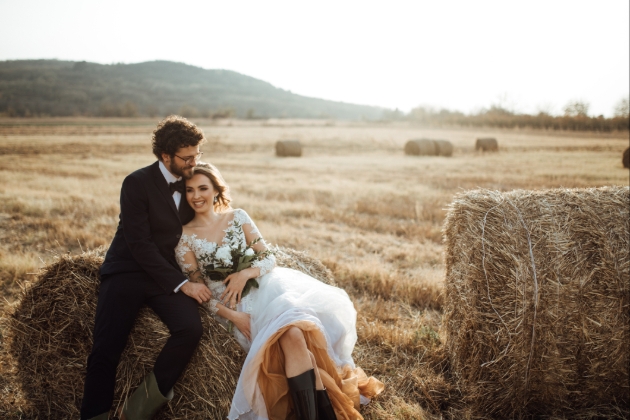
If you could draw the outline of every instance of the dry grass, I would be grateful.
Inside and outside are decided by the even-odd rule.
[[[362,412],[368,418],[436,418],[455,415],[460,399],[459,391],[451,385],[445,357],[439,350],[444,268],[441,229],[447,207],[457,192],[478,187],[499,190],[628,185],[628,171],[621,165],[621,154],[627,146],[627,134],[554,133],[500,130],[454,130],[422,129],[402,124],[358,124],[324,121],[200,121],[209,142],[203,149],[205,159],[217,165],[231,187],[236,206],[247,210],[268,240],[281,245],[306,251],[329,267],[340,286],[347,289],[359,312],[359,339],[354,358],[369,374],[378,376],[387,386],[385,393]],[[76,253],[110,243],[117,220],[119,187],[126,174],[153,161],[148,142],[156,121],[136,120],[59,119],[55,120],[0,120],[0,280],[5,298],[12,301],[18,282],[28,281],[34,268],[52,260],[52,253]],[[420,137],[449,139],[455,148],[451,158],[404,156],[403,149],[406,140]],[[299,139],[305,150],[301,158],[275,158],[274,143],[281,139]],[[502,146],[498,154],[484,154],[474,152],[475,137],[496,137]]]

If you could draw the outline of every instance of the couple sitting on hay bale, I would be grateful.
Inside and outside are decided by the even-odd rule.
[[[346,292],[298,271],[277,266],[274,251],[268,248],[255,224],[244,210],[230,208],[229,188],[215,166],[199,162],[204,137],[201,130],[184,118],[171,116],[160,122],[153,135],[152,146],[158,161],[127,176],[122,185],[120,224],[100,270],[101,280],[95,318],[93,347],[88,360],[81,411],[81,419],[107,419],[114,399],[117,366],[139,311],[146,303],[168,327],[170,335],[156,360],[152,371],[122,405],[121,419],[151,419],[173,396],[173,387],[191,359],[204,332],[198,306],[202,304],[229,329],[247,354],[233,395],[228,419],[257,419],[359,419],[358,405],[381,392],[383,384],[355,367],[351,354],[356,341],[356,312]]]

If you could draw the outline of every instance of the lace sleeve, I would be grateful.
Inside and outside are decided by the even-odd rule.
[[[187,236],[183,235],[175,249],[175,253],[178,264],[183,273],[187,275],[190,271],[194,261],[196,266],[196,260],[194,254],[189,245],[191,245],[186,241]]]
[[[252,247],[257,252],[261,252],[267,250],[267,245],[262,237],[262,236],[256,225],[245,211],[241,209],[237,209],[235,212],[235,219],[239,222],[242,227],[246,242],[249,244],[260,237],[261,240]],[[276,260],[274,255],[268,255],[266,258],[253,262],[251,267],[257,267],[261,270],[259,276],[262,276],[270,272],[276,265]]]
[[[205,305],[208,310],[215,316],[219,309],[217,306],[218,302],[219,303],[221,302],[215,299],[210,299]]]
[[[260,272],[259,276],[262,276],[268,273],[275,268],[276,264],[276,260],[274,255],[270,255],[265,258],[261,260],[256,261],[251,264],[253,265],[251,266],[260,268]]]
[[[183,273],[191,280],[196,275],[201,276],[201,273],[197,271],[198,265],[195,254],[193,250],[195,246],[194,243],[195,237],[193,236],[183,235],[175,249],[177,261]],[[217,304],[220,303],[217,299],[212,299],[203,305],[213,314],[217,314],[218,310]],[[196,280],[203,282],[203,277]]]
[[[198,264],[195,252],[194,236],[183,235],[175,249],[176,258],[179,266],[184,274],[189,280],[201,283],[206,283],[201,273],[198,269]]]

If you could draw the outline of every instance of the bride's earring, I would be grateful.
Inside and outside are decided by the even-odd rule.
[[[218,196],[214,196],[213,203],[216,204],[218,200]]]

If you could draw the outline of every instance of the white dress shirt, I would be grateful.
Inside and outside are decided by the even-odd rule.
[[[168,184],[174,182],[181,180],[181,177],[175,177],[166,167],[162,161],[159,161],[159,167]],[[175,203],[178,210],[180,205],[182,196],[179,191],[175,191],[172,195]],[[173,290],[176,294],[180,289],[188,280],[185,280]]]

